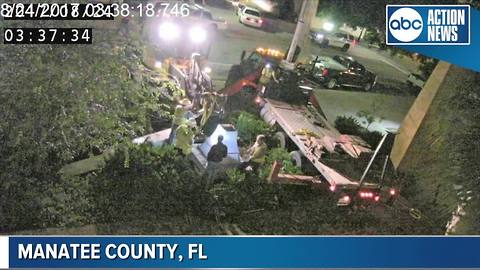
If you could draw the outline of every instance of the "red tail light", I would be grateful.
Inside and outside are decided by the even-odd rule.
[[[322,72],[322,76],[324,76],[325,77],[329,75],[329,70],[326,68],[324,68]]]
[[[362,190],[364,191],[359,191],[358,194],[359,197],[365,200],[371,200],[375,202],[379,202],[381,197],[380,196],[379,194],[373,191],[367,190]]]
[[[389,192],[391,196],[395,196],[396,194],[396,190],[394,189],[390,189],[390,192]]]
[[[257,21],[261,24],[263,23],[263,20],[259,19],[261,20]]]

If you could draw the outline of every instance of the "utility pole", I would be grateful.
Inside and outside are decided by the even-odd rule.
[[[290,45],[286,60],[288,62],[293,62],[293,58],[297,47],[303,45],[305,37],[308,33],[310,25],[312,19],[316,14],[318,4],[318,0],[303,0],[300,13],[298,17],[295,32]]]

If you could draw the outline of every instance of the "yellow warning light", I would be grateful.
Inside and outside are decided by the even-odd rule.
[[[259,47],[255,50],[259,53],[263,55],[266,55],[276,57],[283,57],[284,55],[284,54],[277,50],[269,48],[266,49],[261,47]]]

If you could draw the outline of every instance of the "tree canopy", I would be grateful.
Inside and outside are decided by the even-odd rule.
[[[109,30],[96,30],[94,34],[96,39],[94,45],[0,45],[0,79],[0,118],[0,169],[0,229],[23,228],[66,224],[69,219],[68,214],[78,200],[74,183],[60,178],[58,172],[61,167],[68,163],[100,153],[118,143],[149,132],[151,114],[158,110],[158,99],[150,87],[135,75],[140,74],[141,44],[119,40],[116,32]],[[32,25],[49,27],[52,22],[22,22],[24,28]],[[86,23],[76,22],[63,25],[81,26]],[[26,216],[18,216],[21,212]]]

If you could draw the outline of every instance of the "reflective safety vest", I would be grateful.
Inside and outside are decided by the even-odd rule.
[[[267,153],[267,145],[264,143],[260,144],[262,145],[255,146],[254,151],[252,155],[251,161],[262,164],[265,162],[265,158]]]
[[[190,154],[192,151],[192,149],[194,134],[193,130],[185,123],[183,123],[177,128],[176,133],[176,137],[175,146],[180,149],[181,149],[183,154],[186,155]]]
[[[261,76],[259,81],[260,83],[265,85],[269,83],[271,79],[274,74],[274,70],[271,68],[264,67],[262,71]]]
[[[211,94],[206,94],[203,98],[202,102],[203,102],[202,106],[203,112],[202,118],[200,124],[201,127],[203,127],[206,123],[212,114],[214,110],[215,106],[215,97]]]
[[[178,126],[182,125],[186,120],[185,115],[187,111],[181,106],[177,106],[174,113],[173,124],[177,125]]]

